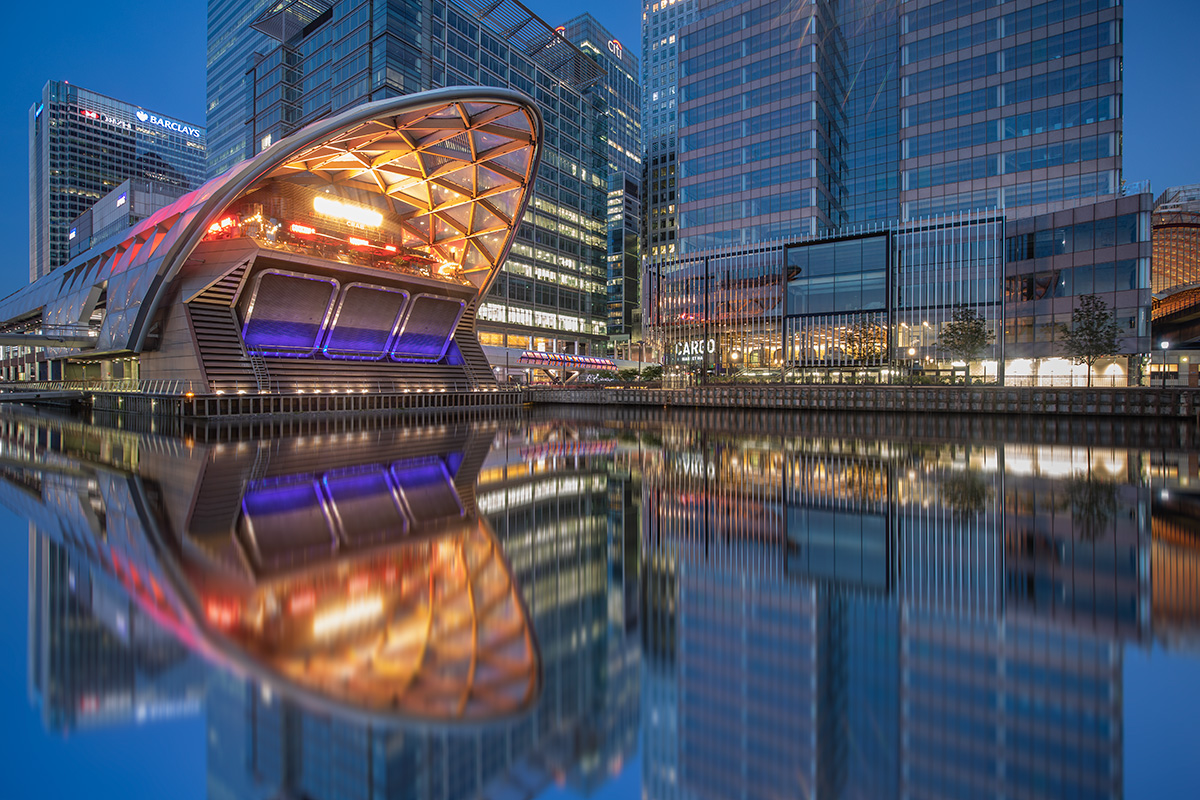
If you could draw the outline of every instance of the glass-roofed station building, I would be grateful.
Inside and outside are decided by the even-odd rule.
[[[48,348],[35,374],[7,375],[11,379],[122,379],[145,391],[203,396],[249,394],[452,392],[496,388],[475,332],[475,311],[503,262],[527,203],[540,158],[541,114],[526,95],[506,88],[452,87],[362,105],[308,126],[126,230],[97,243],[58,270],[0,301],[0,337],[7,343]]]

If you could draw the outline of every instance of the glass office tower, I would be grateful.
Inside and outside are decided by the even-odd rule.
[[[1061,0],[1032,4],[985,0],[928,3],[911,1],[903,3],[901,21],[901,67],[902,213],[908,218],[989,208],[1005,209],[1010,219],[1056,211],[1114,195],[1121,189],[1122,7],[1118,0]]]
[[[644,176],[646,221],[644,254],[652,259],[676,253],[678,224],[676,191],[679,64],[679,31],[698,16],[699,0],[644,0],[642,17],[643,117],[645,164]]]
[[[565,38],[598,61],[607,73],[601,84],[607,100],[608,182],[607,218],[608,222],[608,333],[611,340],[627,341],[640,335],[639,281],[640,267],[642,140],[642,99],[637,56],[620,42],[591,15],[585,13],[567,22],[561,29]]]
[[[30,278],[31,282],[69,261],[71,222],[128,178],[146,179],[192,190],[204,181],[206,150],[206,129],[62,81],[48,81],[29,112]]]
[[[533,96],[541,109],[545,124],[544,149],[534,196],[504,269],[477,310],[481,344],[491,347],[589,354],[602,351],[606,343],[607,213],[606,100],[601,66],[519,4],[467,0],[408,0],[385,3],[298,0],[282,3],[256,2],[253,15],[238,10],[245,0],[210,0],[209,106],[217,110],[226,102],[241,103],[242,112],[212,118],[218,141],[242,148],[233,161],[249,157],[310,122],[364,102],[442,86],[485,85],[513,87]]]
[[[1102,383],[1136,383],[1149,341],[1149,195],[1121,182],[1121,6],[1114,0],[1059,0],[1026,6],[1001,0],[934,2],[923,0],[748,0],[738,3],[700,0],[694,20],[678,28],[678,152],[672,156],[678,187],[678,253],[649,251],[647,313],[669,366],[696,375],[739,380],[793,375],[804,381],[871,365],[894,376],[898,367],[912,377],[954,366],[936,345],[941,327],[962,306],[986,318],[995,342],[971,375],[1039,384],[1087,381],[1063,356],[1062,330],[1082,294],[1099,294],[1121,323],[1120,357],[1097,366]],[[863,236],[890,237],[869,259],[850,252]],[[813,244],[812,255],[840,254],[810,262],[801,248]]]
[[[1121,6],[1114,0],[1059,0],[1020,9],[1003,0],[970,0],[966,2],[748,0],[739,4],[701,0],[695,20],[679,30],[678,145],[680,245],[682,251],[762,242],[847,225],[1003,208],[1010,218],[1052,212],[1116,195],[1121,187]]]

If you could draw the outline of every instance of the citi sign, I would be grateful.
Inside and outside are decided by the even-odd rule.
[[[151,114],[143,110],[138,110],[135,115],[140,122],[154,125],[175,132],[196,138],[200,138],[202,134],[200,130],[186,125]]]

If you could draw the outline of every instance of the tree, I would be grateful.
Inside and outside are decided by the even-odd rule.
[[[992,489],[978,473],[969,470],[953,473],[943,481],[940,487],[940,498],[943,504],[951,510],[956,519],[965,520],[972,518],[985,510],[992,495]]]
[[[643,380],[650,381],[660,380],[662,378],[663,368],[661,365],[653,365],[647,367],[642,371],[641,376]]]
[[[619,370],[616,374],[616,380],[624,382],[631,382],[637,380],[639,376],[639,371],[635,368],[626,368]]]
[[[1086,294],[1079,297],[1079,305],[1073,310],[1071,327],[1062,326],[1064,350],[1075,364],[1085,364],[1088,369],[1088,387],[1092,386],[1092,369],[1097,360],[1117,353],[1121,329],[1105,302],[1092,294]]]
[[[860,317],[856,323],[847,327],[842,337],[842,349],[851,361],[867,364],[880,362],[887,353],[887,333],[885,328],[881,325]]]
[[[967,362],[975,361],[994,340],[994,333],[988,327],[985,319],[974,310],[964,305],[959,305],[954,309],[951,321],[943,325],[936,345],[954,358]]]

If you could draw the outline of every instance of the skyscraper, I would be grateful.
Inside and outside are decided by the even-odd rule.
[[[606,131],[608,162],[607,236],[608,240],[608,332],[610,339],[628,340],[632,336],[640,336],[640,306],[639,302],[642,150],[642,94],[640,89],[638,58],[620,42],[591,15],[585,13],[567,22],[560,30],[567,39],[599,62],[607,73],[601,84],[607,103]]]
[[[533,199],[503,272],[477,310],[481,344],[492,347],[587,354],[601,350],[606,340],[607,213],[606,101],[601,66],[517,2],[487,3],[472,0],[390,3],[386,14],[376,15],[367,2],[338,3],[310,0],[274,4],[260,0],[245,12],[236,0],[210,0],[209,109],[218,147],[211,169],[254,155],[305,124],[360,103],[442,86],[477,84],[518,88],[535,98],[545,118],[544,152]]]
[[[655,246],[655,209],[650,208],[647,320],[671,367],[698,375],[756,377],[793,375],[799,381],[830,379],[821,369],[907,366],[910,372],[962,370],[936,345],[943,327],[961,307],[988,321],[994,346],[977,357],[972,374],[984,379],[1046,384],[1089,380],[1065,358],[1062,333],[1082,295],[1099,295],[1121,326],[1118,358],[1095,367],[1095,377],[1109,384],[1136,383],[1149,339],[1149,194],[1121,180],[1121,6],[1114,0],[1083,0],[1021,7],[993,0],[930,3],[917,0],[699,1],[693,19],[664,40],[663,3],[653,4],[644,23],[648,53],[664,48],[678,63],[677,152],[667,153],[667,189],[677,191],[678,230],[666,233],[669,244]],[[652,141],[648,169],[658,170]],[[876,236],[870,248],[851,239]],[[660,184],[650,182],[651,205]]]
[[[748,244],[867,222],[917,218],[987,209],[1002,209],[1012,218],[1061,210],[1118,194],[1120,187],[1121,6],[1114,0],[1049,3],[1015,10],[995,0],[945,4],[903,0],[799,3],[750,0],[736,5],[700,0],[693,21],[678,30],[679,235],[682,249]],[[660,34],[650,45],[664,46]]]
[[[677,175],[677,107],[680,70],[678,64],[679,30],[697,18],[699,0],[644,0],[642,17],[643,121],[645,162],[643,177],[645,220],[645,257],[657,257],[675,253],[677,248],[676,235],[678,225],[676,187]]]
[[[61,81],[48,81],[29,112],[30,218],[30,281],[68,262],[71,246],[70,223],[129,177],[145,179],[194,190],[203,182],[206,152],[206,129]]]

